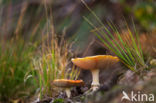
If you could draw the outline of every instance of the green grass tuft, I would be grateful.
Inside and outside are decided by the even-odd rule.
[[[98,17],[87,5],[83,0],[81,0],[91,13],[95,18],[99,24],[100,26],[100,28],[96,27],[88,18],[84,17],[85,20],[92,26],[94,30],[92,30],[92,31],[106,47],[111,51],[117,56],[119,57],[122,62],[123,63],[131,70],[135,72],[139,71],[140,69],[138,68],[140,68],[144,69],[148,67],[147,66],[144,60],[144,59],[141,47],[140,48],[140,43],[138,38],[138,34],[134,25],[134,32],[127,26],[128,35],[127,37],[129,38],[124,39],[122,38],[122,34],[112,22],[107,22],[107,23],[109,27],[106,27]],[[113,32],[113,33],[111,32],[112,30]]]
[[[31,68],[31,62],[34,54],[35,48],[33,45],[25,45],[24,41],[23,40],[15,39],[17,40],[5,41],[6,42],[1,41],[0,48],[0,101],[8,102],[14,99],[22,99],[27,96],[32,94],[31,93],[34,91],[35,85],[33,81],[33,77],[32,79],[30,74]]]

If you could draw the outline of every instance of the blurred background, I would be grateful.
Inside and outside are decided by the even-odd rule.
[[[72,51],[76,51],[75,55],[78,57],[100,54],[109,54],[109,51],[101,45],[96,36],[91,32],[92,28],[84,18],[85,17],[91,20],[94,24],[98,26],[97,20],[84,5],[80,0],[0,0],[0,70],[0,100],[4,101],[8,99],[13,100],[20,96],[23,97],[23,95],[28,98],[37,90],[32,88],[32,87],[36,88],[38,86],[34,85],[33,79],[27,81],[26,85],[23,80],[28,79],[26,75],[30,72],[31,65],[31,61],[41,49],[41,41],[45,38],[50,40],[52,36],[47,37],[47,31],[53,34],[54,33],[60,37],[65,34],[64,39],[73,44],[71,50]],[[141,34],[155,33],[156,29],[156,4],[155,0],[84,0],[88,6],[92,9],[107,27],[106,21],[112,21],[121,31],[125,29],[126,26],[124,22],[125,20],[129,26],[133,26],[133,21],[140,35]],[[84,78],[84,74],[88,71],[83,71],[80,77],[87,81],[90,75]],[[109,76],[109,74],[102,74],[100,76],[106,75],[102,78]],[[153,40],[152,44],[156,43]],[[91,80],[87,83],[90,84]],[[152,56],[156,56],[153,53]],[[17,90],[20,91],[17,94]],[[24,88],[24,93],[23,90],[23,86]],[[106,79],[102,80],[105,81]]]
[[[3,38],[8,39],[14,37],[15,35],[19,35],[21,36],[26,40],[32,38],[36,40],[37,39],[41,39],[40,35],[43,31],[44,28],[47,23],[47,22],[51,23],[51,16],[53,19],[52,23],[53,22],[56,34],[61,35],[64,30],[66,36],[64,37],[69,38],[74,38],[76,42],[76,46],[80,47],[81,49],[79,50],[84,50],[84,49],[92,39],[92,37],[91,32],[90,34],[91,26],[83,19],[83,15],[84,16],[92,20],[96,25],[96,19],[90,13],[80,0],[24,0],[1,0],[0,7],[0,28],[1,34],[0,32],[1,38]],[[109,20],[110,20],[114,23],[124,29],[124,25],[123,20],[126,20],[130,26],[132,23],[132,19],[133,19],[138,30],[142,32],[148,32],[155,31],[156,27],[156,5],[154,1],[152,0],[84,0],[87,4],[97,15],[103,22],[104,23]],[[49,21],[47,19],[48,17]]]

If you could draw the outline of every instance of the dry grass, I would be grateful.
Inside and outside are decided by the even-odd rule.
[[[156,57],[155,53],[156,55],[156,45],[155,40],[156,42],[156,36],[154,32],[153,33],[147,34],[144,33],[139,35],[139,37],[140,45],[142,49],[143,53],[146,57],[149,56],[153,58],[155,58]],[[129,31],[122,31],[121,35],[121,39],[122,38],[124,42],[130,46],[132,45],[132,41],[128,32]],[[115,38],[119,43],[122,47],[124,45],[121,45],[121,43],[116,34],[115,33]],[[137,44],[138,45],[139,47],[139,44]]]
[[[154,33],[150,33],[152,34],[141,34],[140,37],[140,41],[143,52],[146,56],[149,56],[153,58],[156,58],[156,34]]]

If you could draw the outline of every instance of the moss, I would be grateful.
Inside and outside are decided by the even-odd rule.
[[[53,103],[64,103],[64,99],[60,98],[56,99],[55,99]]]

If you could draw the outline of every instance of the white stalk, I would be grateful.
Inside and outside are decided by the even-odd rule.
[[[66,88],[65,91],[68,98],[70,98],[71,94],[70,88]]]
[[[92,71],[91,69],[92,75],[92,85],[91,83],[93,91],[97,90],[98,89],[100,85],[99,80],[99,69],[93,69]]]

